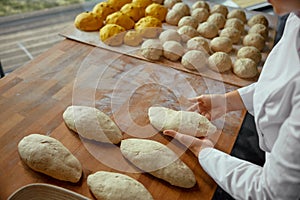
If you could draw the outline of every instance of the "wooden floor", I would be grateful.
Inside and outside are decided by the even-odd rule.
[[[54,8],[46,10],[23,14],[4,17],[0,17],[0,58],[4,72],[9,73],[16,69],[40,54],[65,38],[59,36],[59,32],[68,24],[72,24],[77,14],[84,11],[91,10],[95,3],[91,2],[82,4],[79,4],[68,6]]]

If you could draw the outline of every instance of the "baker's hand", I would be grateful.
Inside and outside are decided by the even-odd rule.
[[[226,101],[225,94],[211,94],[207,95],[203,95],[193,98],[188,99],[195,104],[188,109],[190,111],[197,111],[202,115],[206,117],[206,118],[210,120],[214,120],[219,118],[225,114],[227,109],[226,106]]]
[[[182,134],[177,132],[173,130],[165,130],[162,134],[170,136],[176,139],[181,143],[191,150],[196,157],[198,157],[199,154],[202,149],[209,147],[213,147],[213,142],[210,140],[206,138],[201,139],[191,136]]]

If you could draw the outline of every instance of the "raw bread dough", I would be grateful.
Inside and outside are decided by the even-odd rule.
[[[222,29],[224,26],[226,22],[226,18],[220,13],[214,13],[212,14],[208,17],[207,22],[214,24],[220,29]]]
[[[240,9],[237,9],[230,11],[227,16],[227,19],[234,18],[240,19],[240,20],[244,22],[242,23],[246,23],[247,21],[247,20],[246,16],[245,11],[244,11]]]
[[[205,117],[200,114],[195,112],[181,111],[177,111],[163,107],[150,107],[148,111],[148,115],[151,123],[154,127],[160,131],[169,130],[173,130],[178,131],[184,134],[192,135],[197,137],[206,136],[213,133],[217,130],[215,126]]]
[[[173,29],[168,29],[164,31],[160,34],[159,38],[162,43],[165,43],[167,41],[172,41],[181,42],[181,37],[177,31]]]
[[[250,46],[245,46],[241,48],[240,48],[237,53],[237,58],[249,58],[251,59],[257,64],[261,61],[262,57],[261,53],[256,47]]]
[[[172,10],[179,11],[177,12],[182,12],[184,16],[189,16],[190,14],[190,9],[189,7],[186,3],[180,2],[176,3],[172,8]]]
[[[214,24],[208,22],[204,22],[200,24],[199,25],[197,29],[197,30],[200,34],[202,36],[206,38],[211,39],[218,35],[218,30],[219,30],[217,26]]]
[[[195,29],[197,29],[198,25],[198,21],[194,18],[191,16],[184,16],[183,19],[182,17],[178,23],[178,26],[179,28],[186,25],[193,27]]]
[[[183,56],[181,60],[181,64],[186,68],[190,70],[194,70],[201,71],[207,67],[207,60],[209,55],[206,52],[197,50],[188,50]]]
[[[225,17],[226,17],[228,13],[228,8],[226,6],[219,4],[217,4],[213,6],[210,12],[211,14],[215,13],[219,13],[223,15]]]
[[[192,10],[194,10],[198,8],[203,8],[207,10],[209,13],[210,9],[210,8],[207,2],[203,1],[199,0],[201,1],[196,1],[192,6]]]
[[[194,28],[191,26],[186,25],[181,27],[177,30],[177,31],[181,37],[182,41],[185,42],[194,37],[199,36],[199,32]]]
[[[240,58],[235,61],[233,67],[233,71],[238,77],[245,78],[252,78],[256,76],[257,76],[258,72],[257,65],[252,59],[246,58]]]
[[[47,136],[39,134],[32,134],[25,137],[19,142],[18,147],[18,151],[21,158],[30,168],[36,171],[47,175],[59,180],[67,181],[75,183],[79,181],[82,175],[82,168],[80,163],[76,157],[60,142],[54,138]]]
[[[161,33],[162,29],[162,22],[158,19],[154,17],[150,16],[147,16],[142,18],[135,24],[134,29],[140,33],[143,37],[148,38],[155,38]]]
[[[212,38],[210,45],[211,50],[215,52],[219,52],[219,51],[223,52],[228,53],[232,50],[233,46],[232,47],[232,42],[229,38],[225,37],[217,37],[213,39]]]
[[[240,31],[235,28],[231,27],[227,27],[227,28],[222,29],[219,35],[221,36],[219,37],[226,37],[230,39],[231,39],[232,43],[235,44],[239,43],[241,36],[241,35]]]
[[[182,45],[178,42],[174,41],[168,41],[163,44],[163,53],[164,57],[172,61],[176,61],[179,60],[184,53],[184,49]]]
[[[107,0],[108,4],[110,4],[114,9],[115,10],[120,10],[122,6],[124,6],[126,4],[131,2],[131,0]]]
[[[156,18],[160,20],[161,21],[165,21],[165,18],[168,11],[168,9],[164,6],[157,3],[153,3],[149,5],[148,5],[145,10],[145,16],[151,16]]]
[[[265,25],[261,24],[256,24],[254,25],[250,28],[248,32],[249,34],[252,33],[257,33],[264,37],[266,41],[268,39],[268,35],[269,33],[268,29]]]
[[[111,7],[111,5],[106,2],[101,2],[97,4],[93,7],[93,8],[92,12],[98,15],[102,20],[106,19],[107,16],[112,13],[116,11],[116,10]]]
[[[162,45],[160,41],[155,39],[149,39],[144,42],[143,43],[140,50],[142,55],[146,58],[150,60],[159,60],[160,58],[163,54],[163,49]]]
[[[269,23],[266,17],[262,14],[258,14],[253,16],[248,20],[248,25],[251,27],[256,24],[262,24],[266,26],[267,28],[269,25]]]
[[[206,10],[208,9],[202,8],[197,8],[193,10],[191,14],[192,17],[198,21],[198,23],[201,23],[207,20],[209,16],[209,11]]]
[[[122,140],[122,134],[120,130],[116,124],[107,115],[96,108],[84,106],[70,106],[63,112],[63,118],[66,124],[69,128],[77,133],[84,138],[94,140],[99,142],[103,142],[117,144]]]
[[[169,10],[166,16],[166,19],[165,19],[168,24],[172,25],[177,26],[179,21],[180,21],[181,18],[185,16],[183,12],[176,10],[170,9],[172,10]]]
[[[75,19],[74,24],[77,29],[84,31],[95,31],[100,29],[103,25],[103,18],[102,18],[96,14],[92,12],[84,12],[79,14],[78,14]]]
[[[149,5],[153,3],[153,1],[151,0],[132,0],[132,4],[133,3],[137,5],[142,9],[144,9]]]
[[[187,49],[190,50],[195,50],[204,51],[209,54],[210,50],[208,41],[204,38],[200,36],[192,38],[191,39],[187,41]]]
[[[137,4],[132,3],[128,3],[124,5],[120,10],[120,11],[128,16],[134,21],[136,22],[143,17],[144,17],[144,10],[140,8]]]
[[[194,175],[192,171],[185,163],[181,161],[175,153],[166,146],[158,142],[152,140],[140,139],[125,139],[127,140],[122,140],[120,148],[123,155],[128,160],[137,167],[142,170],[151,174],[156,177],[164,180],[168,182],[172,185],[185,188],[191,188],[196,184],[196,180]]]
[[[124,44],[131,46],[139,46],[143,41],[143,39],[140,33],[134,30],[131,30],[127,31],[124,37]]]
[[[113,13],[109,15],[108,15],[105,21],[106,24],[116,24],[128,30],[132,29],[134,27],[135,23],[130,17],[120,11],[118,11]]]
[[[232,67],[232,62],[230,57],[227,53],[221,52],[217,52],[215,53],[209,57],[208,62],[209,67],[213,70],[221,73],[230,70]]]
[[[249,33],[251,34],[247,34],[244,38],[243,41],[243,45],[246,46],[253,46],[257,48],[258,50],[262,51],[264,49],[265,45],[265,41],[264,37],[257,33]]]
[[[105,26],[100,29],[100,37],[101,41],[102,41],[106,44],[112,46],[118,46],[122,45],[124,37],[125,32],[126,30],[122,27],[116,24],[106,24]]]
[[[144,186],[144,185],[129,176],[114,172],[98,171],[97,173],[91,174],[87,177],[87,184],[89,188],[95,197],[100,200],[134,200],[132,199],[139,200],[153,200],[152,196],[149,192]]]
[[[181,2],[183,1],[181,0],[164,0],[164,5],[166,8],[171,9],[176,3]]]
[[[243,23],[240,19],[234,18],[229,18],[231,19],[227,19],[226,24],[225,22],[224,28],[232,27],[235,28],[240,31],[241,35],[245,32],[244,24]]]

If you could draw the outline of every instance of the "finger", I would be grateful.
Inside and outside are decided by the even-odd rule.
[[[194,102],[198,102],[198,98],[200,97],[194,97],[192,98],[188,98],[189,101]]]
[[[187,109],[189,111],[197,111],[198,109],[198,103],[197,103],[195,104],[194,104]]]
[[[170,136],[174,138],[187,147],[191,146],[195,140],[198,140],[195,137],[187,135],[182,134],[177,132],[173,130],[165,130],[163,133],[166,135]]]

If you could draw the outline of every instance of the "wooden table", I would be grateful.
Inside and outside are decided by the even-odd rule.
[[[190,105],[186,98],[203,93],[221,93],[234,90],[234,86],[183,72],[170,68],[112,52],[107,50],[66,39],[24,66],[0,80],[0,156],[0,199],[6,199],[9,195],[22,186],[32,183],[48,183],[63,187],[79,193],[93,199],[85,181],[89,174],[102,170],[120,172],[128,175],[140,181],[151,193],[155,199],[173,199],[211,199],[216,188],[216,184],[202,169],[197,160],[190,151],[184,149],[182,145],[168,137],[163,136],[151,127],[147,115],[147,108],[152,105],[160,105],[178,110],[185,109]],[[176,152],[180,154],[180,158],[194,171],[197,181],[197,185],[190,189],[183,189],[173,186],[150,175],[124,171],[123,160],[116,145],[113,149],[102,144],[80,139],[77,134],[69,130],[63,122],[62,113],[71,104],[78,105],[95,106],[113,118],[124,133],[124,138],[133,137],[139,137],[153,139],[166,144]],[[57,180],[42,174],[35,172],[26,166],[20,159],[17,149],[17,144],[23,137],[33,133],[38,133],[48,135],[61,141],[81,162],[83,169],[83,179],[78,183],[74,184]],[[214,122],[222,132],[215,147],[226,152],[230,152],[234,143],[245,113],[241,112],[233,112]]]

